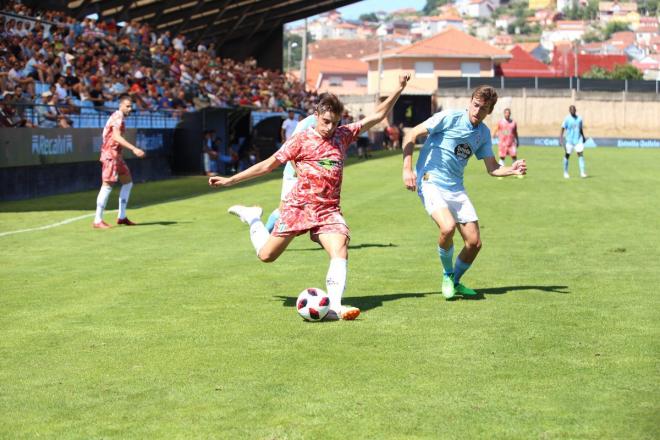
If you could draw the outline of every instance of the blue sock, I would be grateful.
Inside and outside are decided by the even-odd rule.
[[[563,162],[564,172],[567,173],[568,173],[568,170],[569,162],[568,158],[564,157]]]
[[[457,257],[454,270],[454,280],[455,284],[459,283],[461,278],[466,271],[470,268],[471,264],[466,263],[461,260],[460,257]]]
[[[265,226],[269,233],[271,233],[277,220],[279,219],[280,215],[279,209],[275,209],[270,215]]]
[[[447,251],[439,246],[438,247],[438,252],[444,271],[444,275],[451,275],[453,272],[453,255],[454,247],[453,244]]]
[[[584,156],[580,156],[578,157],[579,169],[581,174],[585,174],[585,161]]]

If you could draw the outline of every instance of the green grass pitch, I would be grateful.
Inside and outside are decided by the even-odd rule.
[[[656,439],[660,437],[660,234],[660,150],[586,150],[588,178],[563,180],[559,149],[521,148],[529,168],[528,178],[498,180],[487,175],[482,162],[473,160],[466,171],[466,186],[479,215],[484,247],[463,282],[484,294],[481,300],[444,301],[440,293],[440,265],[436,250],[437,231],[416,196],[402,187],[400,157],[381,153],[371,160],[352,163],[345,169],[342,208],[352,232],[345,303],[361,307],[364,314],[355,322],[305,323],[292,307],[298,292],[307,287],[324,287],[328,256],[305,236],[299,237],[276,263],[264,264],[256,260],[245,225],[225,212],[234,203],[262,204],[266,214],[278,204],[280,174],[226,190],[210,190],[201,176],[135,185],[128,216],[142,226],[92,230],[91,216],[48,229],[5,235],[1,233],[34,228],[92,213],[97,191],[0,204],[0,438],[144,439],[148,438],[291,439]],[[577,176],[577,159],[571,158],[572,176]],[[117,188],[108,209],[117,207]],[[114,222],[115,212],[106,212],[106,220]]]

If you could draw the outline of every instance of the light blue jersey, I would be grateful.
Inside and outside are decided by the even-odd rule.
[[[490,130],[485,124],[481,123],[476,127],[471,124],[466,110],[449,110],[436,113],[423,123],[430,133],[420,152],[416,167],[417,175],[417,187],[421,188],[422,179],[426,176],[426,180],[433,182],[442,188],[451,191],[464,191],[463,180],[464,170],[470,157],[474,154],[479,159],[493,156]]]
[[[581,117],[577,115],[574,117],[569,114],[564,120],[562,124],[562,128],[566,130],[564,136],[567,144],[576,145],[582,142],[582,138],[581,134],[582,128],[582,121]]]
[[[292,134],[292,137],[299,133],[316,126],[317,121],[315,115],[310,115],[301,121],[297,124],[296,128]],[[284,169],[283,174],[284,179],[297,179],[296,172],[291,162],[287,162]]]

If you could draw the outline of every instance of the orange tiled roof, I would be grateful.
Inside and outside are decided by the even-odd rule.
[[[422,40],[410,45],[385,51],[383,53],[383,58],[427,57],[460,58],[464,57],[471,58],[508,59],[512,56],[505,51],[491,45],[453,27],[450,27],[445,30],[427,39]],[[378,54],[373,54],[363,58],[364,61],[368,61],[378,59]]]
[[[377,39],[354,40],[352,39],[323,39],[325,40],[316,41],[309,44],[309,57],[312,58],[326,59],[335,58],[341,59],[346,58],[360,59],[360,58],[371,54],[378,53],[379,43]],[[397,43],[392,41],[383,41],[383,49],[386,50],[401,46]]]

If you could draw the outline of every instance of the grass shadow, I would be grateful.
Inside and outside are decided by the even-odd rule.
[[[486,295],[500,295],[515,291],[534,290],[552,293],[569,294],[568,286],[560,285],[541,286],[537,285],[523,285],[519,286],[509,286],[490,288],[477,288],[476,290],[478,294],[474,296],[465,296],[458,294],[448,301],[466,300],[470,300],[470,301],[486,299]]]
[[[422,298],[428,295],[435,295],[440,293],[438,292],[429,292],[425,293],[398,293],[378,295],[357,297],[344,297],[342,302],[349,305],[360,308],[362,312],[374,309],[382,306],[386,302],[410,298]],[[295,307],[296,297],[282,296],[273,296],[277,300],[282,301],[282,307]]]
[[[394,247],[398,247],[398,245],[391,243],[386,244],[380,243],[366,243],[362,244],[349,245],[348,248],[354,250],[366,248],[381,248]],[[287,252],[314,251],[320,251],[324,250],[319,244],[319,247],[311,248],[291,249],[287,249]]]
[[[135,226],[149,226],[156,225],[167,226],[186,223],[193,223],[189,221],[184,222],[170,221],[155,221],[153,222],[141,222],[136,224]]]
[[[506,286],[502,287],[486,288],[476,289],[480,294],[489,295],[499,295],[514,291],[529,290],[533,290],[551,293],[557,293],[566,294],[571,293],[567,290],[569,286],[561,285],[551,285],[547,286],[535,285],[522,285],[520,286]]]

